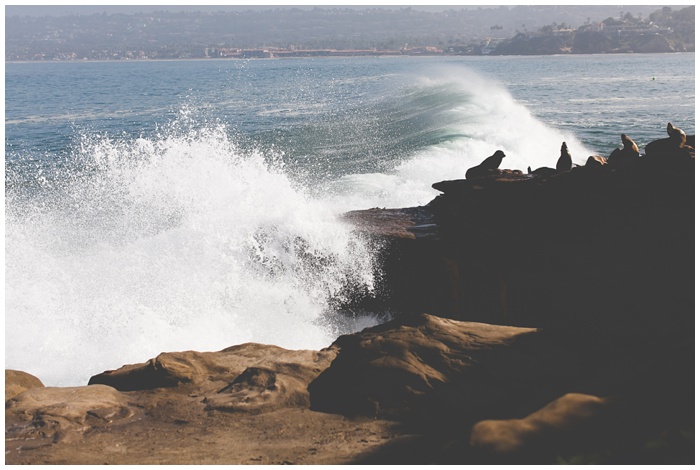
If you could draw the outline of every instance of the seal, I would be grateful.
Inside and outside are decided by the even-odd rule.
[[[685,132],[682,129],[675,127],[670,121],[667,125],[667,134],[668,134],[672,144],[675,146],[682,147],[686,144],[687,137]]]
[[[639,150],[637,144],[630,138],[625,134],[621,134],[621,138],[623,145],[623,151],[633,157],[639,157]]]
[[[670,137],[653,141],[646,145],[645,150],[645,156],[654,159],[666,158],[679,159],[694,159],[694,146],[689,144],[694,144],[694,136],[687,136],[683,130],[675,126],[669,121],[666,129],[667,133]]]
[[[502,162],[502,159],[506,156],[503,151],[498,150],[491,156],[486,158],[479,166],[484,169],[498,169],[498,168]]]
[[[589,157],[586,162],[585,167],[589,168],[594,167],[592,168],[602,167],[602,166],[607,164],[607,159],[604,157],[596,155],[592,156],[589,156]]]
[[[556,171],[570,171],[573,165],[572,158],[567,146],[566,142],[563,142],[561,146],[560,152],[560,156],[557,162],[556,167]]]
[[[465,178],[484,176],[488,174],[491,170],[495,170],[499,167],[502,162],[503,158],[506,156],[503,151],[497,150],[494,154],[488,157],[484,160],[478,165],[474,167],[469,168],[465,174]]]
[[[640,156],[638,147],[634,141],[625,134],[621,134],[621,140],[623,145],[622,149],[617,148],[609,155],[607,162],[612,166],[624,166],[635,162],[638,157]]]

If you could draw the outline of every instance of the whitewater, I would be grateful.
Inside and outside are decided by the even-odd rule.
[[[619,144],[619,132],[628,132],[641,144],[661,136],[668,119],[694,134],[694,54],[665,57],[567,58],[459,60],[453,59],[343,59],[268,61],[195,61],[131,64],[8,64],[6,75],[5,269],[5,368],[27,371],[51,386],[83,385],[93,375],[125,364],[143,362],[163,351],[213,351],[244,342],[269,343],[292,349],[321,349],[337,337],[387,320],[393,313],[356,311],[351,306],[358,296],[381,295],[377,247],[340,218],[345,211],[378,207],[411,207],[426,204],[439,194],[430,185],[442,180],[463,178],[465,171],[500,148],[507,156],[502,167],[520,169],[554,166],[563,140],[579,165],[591,154],[606,155]],[[666,75],[620,81],[626,62],[673,61]],[[625,92],[636,97],[632,107],[618,101]]]

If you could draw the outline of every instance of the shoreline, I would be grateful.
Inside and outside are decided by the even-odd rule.
[[[15,60],[5,61],[6,64],[49,63],[122,63],[145,62],[168,62],[191,61],[237,61],[260,60],[293,60],[316,59],[333,59],[344,58],[349,59],[370,57],[375,58],[392,58],[401,57],[414,59],[419,58],[447,57],[454,58],[462,57],[475,58],[486,57],[490,58],[529,57],[565,57],[612,56],[633,55],[637,56],[652,55],[680,55],[685,54],[694,55],[695,51],[682,52],[674,51],[672,52],[630,52],[608,53],[591,53],[581,54],[571,53],[549,54],[529,54],[495,55],[490,54],[476,55],[434,54],[421,54],[417,55],[401,54],[382,54],[372,55],[368,54],[352,55],[333,55],[289,57],[259,57],[237,58],[190,58],[144,59],[93,59],[57,60]]]

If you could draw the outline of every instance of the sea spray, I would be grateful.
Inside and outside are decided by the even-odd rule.
[[[167,132],[155,138],[119,139],[85,135],[72,158],[72,171],[63,175],[62,187],[34,197],[9,195],[6,210],[6,325],[6,366],[36,374],[48,385],[83,385],[91,375],[132,362],[141,362],[165,350],[215,350],[248,341],[270,343],[290,348],[320,348],[329,345],[339,334],[377,322],[360,316],[355,324],[334,325],[332,308],[356,288],[369,293],[375,284],[372,250],[322,201],[314,200],[285,176],[278,157],[258,151],[241,151],[222,126],[191,128]]]
[[[402,153],[383,156],[393,164],[384,164],[381,172],[347,174],[332,182],[328,190],[328,197],[345,210],[374,207],[408,207],[426,204],[440,193],[431,188],[432,184],[439,181],[463,178],[468,168],[478,164],[499,149],[507,155],[500,167],[527,172],[528,168],[555,167],[562,142],[566,141],[576,164],[583,164],[592,153],[576,136],[548,125],[539,120],[522,104],[516,101],[501,83],[463,67],[446,65],[423,72],[412,79],[412,84],[374,104],[369,110],[369,116],[384,116],[387,121],[380,124],[387,136],[395,136],[391,146],[394,150],[402,148]]]

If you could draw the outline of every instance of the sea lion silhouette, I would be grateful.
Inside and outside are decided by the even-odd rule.
[[[670,137],[653,141],[647,144],[645,148],[645,156],[653,159],[660,158],[669,158],[674,159],[680,157],[685,159],[689,158],[694,160],[694,135],[688,137],[683,130],[674,126],[670,121],[667,125],[667,133]]]
[[[639,151],[638,147],[634,141],[625,134],[621,134],[621,138],[623,145],[623,152],[631,156],[635,157],[639,157]]]
[[[556,171],[567,171],[571,170],[573,165],[572,158],[567,146],[566,142],[563,142],[561,146],[560,152],[560,156],[557,162],[556,167]]]
[[[498,169],[498,168],[502,162],[502,159],[506,156],[503,151],[498,150],[491,156],[486,158],[479,166],[485,169]]]
[[[503,151],[497,150],[494,154],[488,157],[484,160],[478,165],[474,167],[468,169],[465,175],[465,178],[483,176],[489,173],[489,170],[493,170],[498,169],[501,163],[503,158],[506,156]]]
[[[608,164],[615,166],[622,166],[630,164],[636,161],[636,158],[639,157],[639,149],[635,142],[624,133],[620,135],[623,146],[623,149],[615,148],[608,158]]]

